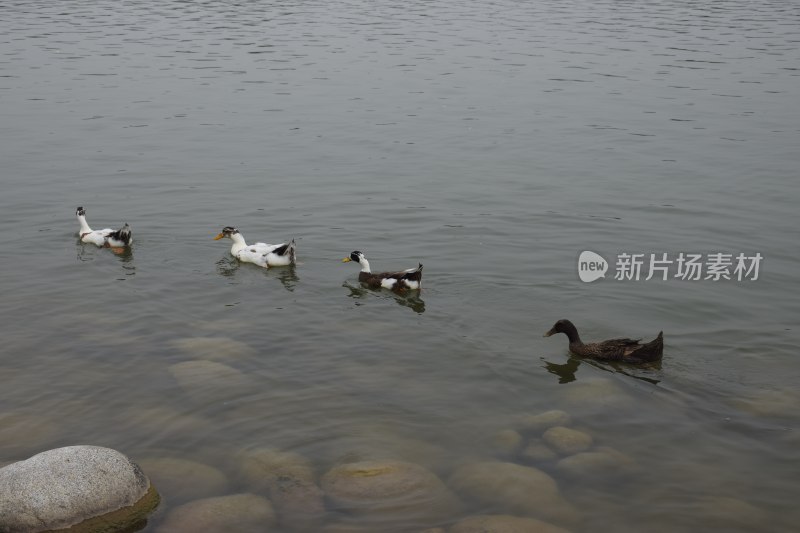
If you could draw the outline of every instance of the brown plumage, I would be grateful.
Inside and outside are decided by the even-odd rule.
[[[354,261],[359,263],[362,268],[358,278],[360,282],[370,288],[386,288],[394,291],[417,290],[421,288],[421,281],[423,264],[419,263],[418,267],[396,272],[371,273],[369,263],[362,252],[358,251],[353,251],[350,255],[342,260],[344,262]]]
[[[565,333],[569,339],[569,350],[575,355],[599,360],[616,361],[631,363],[646,363],[660,360],[663,355],[663,332],[659,332],[658,336],[652,341],[641,345],[639,339],[620,338],[585,344],[581,340],[576,327],[567,319],[558,320],[554,325],[544,336],[548,337],[556,333]]]

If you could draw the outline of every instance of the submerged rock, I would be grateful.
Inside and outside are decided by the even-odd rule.
[[[286,528],[301,531],[312,531],[317,529],[322,520],[325,510],[322,490],[317,486],[313,468],[309,460],[297,453],[280,451],[270,448],[262,448],[244,452],[239,456],[240,476],[247,487],[254,492],[267,492],[278,515],[280,524]]]
[[[544,462],[551,461],[557,458],[558,456],[551,448],[544,444],[541,440],[533,439],[528,444],[521,453],[521,459],[532,462]]]
[[[325,461],[333,465],[373,460],[385,460],[389,459],[418,464],[434,472],[440,472],[447,469],[453,459],[453,454],[442,446],[421,440],[392,434],[391,429],[379,428],[356,428],[353,435],[330,441],[322,451]]]
[[[594,378],[582,379],[575,383],[569,385],[559,396],[569,405],[581,406],[584,412],[597,411],[603,411],[613,408],[618,408],[636,407],[637,405],[634,399],[624,391],[610,378]]]
[[[370,524],[377,530],[431,527],[448,520],[460,511],[460,502],[436,475],[419,465],[398,461],[375,461],[342,464],[333,468],[323,476],[321,483],[327,497],[337,509],[349,513]]]
[[[149,472],[153,482],[157,485],[162,496],[170,505],[209,496],[223,494],[227,491],[228,481],[226,477],[219,469],[200,463],[185,459],[164,457],[166,458],[148,458],[140,460],[139,464],[145,471]]]
[[[449,529],[448,533],[569,533],[569,531],[560,527],[536,519],[505,515],[477,515],[465,518],[454,525]]]
[[[559,426],[568,426],[571,422],[571,418],[569,414],[560,410],[551,410],[535,415],[528,415],[521,417],[518,424],[521,431],[540,433],[552,427]]]
[[[736,408],[756,416],[771,417],[792,417],[796,416],[797,406],[800,402],[800,392],[793,390],[769,390],[767,391],[760,391],[751,397],[747,398],[735,398],[732,402]]]
[[[635,462],[628,456],[610,448],[600,447],[594,451],[578,453],[560,460],[556,466],[559,473],[574,479],[597,478],[605,481],[610,476],[616,476],[629,474],[635,469]]]
[[[506,430],[500,431],[493,436],[491,440],[491,447],[494,452],[499,455],[512,456],[521,448],[523,442],[523,438],[517,431],[510,429]]]
[[[183,390],[188,394],[207,401],[216,401],[241,395],[243,389],[249,388],[252,384],[251,380],[241,372],[229,366],[216,362],[204,360],[193,360],[171,365],[168,369]]]
[[[770,517],[767,512],[741,499],[721,496],[711,496],[697,501],[697,507],[702,518],[698,519],[705,525],[729,531],[745,530],[754,531],[762,529],[769,529]]]
[[[563,498],[554,479],[545,473],[535,468],[504,462],[489,461],[469,464],[459,467],[450,478],[448,485],[463,497],[495,512],[508,513],[542,518],[560,523],[571,524],[577,520],[578,516],[576,509]]]
[[[250,346],[240,341],[226,337],[191,337],[172,340],[170,344],[177,349],[195,358],[218,361],[234,360],[244,358],[252,357],[258,354],[256,350]]]
[[[124,455],[112,449],[93,446],[71,446],[47,451],[0,469],[0,532],[29,533],[61,529],[79,525],[80,531],[122,531],[143,520],[159,503],[158,495],[140,468]]]
[[[240,531],[257,531],[266,533],[275,527],[275,515],[271,504],[266,498],[253,494],[244,493],[232,495],[208,498],[193,501],[180,506],[171,511],[163,522],[157,529],[157,533],[228,533]]]
[[[593,445],[593,438],[586,433],[561,426],[551,428],[544,432],[543,439],[554,451],[561,455],[571,455],[588,450]]]
[[[190,413],[167,404],[154,406],[132,405],[127,409],[117,414],[107,421],[110,427],[122,434],[135,434],[139,436],[150,436],[159,441],[185,441],[188,435],[209,434],[215,431],[216,427],[212,421],[198,414]]]

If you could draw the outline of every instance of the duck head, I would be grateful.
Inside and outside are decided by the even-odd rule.
[[[572,322],[566,319],[560,319],[555,323],[551,329],[544,334],[544,337],[548,337],[554,334],[559,333],[563,333],[567,335],[572,342],[575,339],[579,339],[577,329]]]
[[[352,262],[350,261],[358,262],[360,263],[365,257],[363,253],[359,251],[352,251],[349,257],[342,258],[342,262]]]
[[[233,227],[228,226],[223,228],[221,232],[215,237],[214,236],[214,240],[219,240],[226,237],[229,238],[233,238],[233,235],[239,234],[239,230]]]
[[[349,257],[345,257],[341,262],[356,262],[360,264],[362,272],[370,273],[371,272],[369,263],[366,259],[363,253],[359,251],[352,251]]]

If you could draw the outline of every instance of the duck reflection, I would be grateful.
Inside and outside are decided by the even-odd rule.
[[[577,380],[575,374],[579,368],[581,361],[577,358],[571,356],[565,364],[558,364],[545,361],[545,367],[549,373],[559,376],[559,384],[564,384],[572,382]]]
[[[545,361],[545,367],[548,372],[557,376],[559,380],[559,384],[566,384],[577,380],[576,374],[581,364],[585,363],[603,371],[622,374],[633,378],[653,384],[657,384],[661,381],[648,375],[651,372],[661,370],[661,361],[648,364],[634,366],[616,362],[600,362],[590,359],[584,359],[573,356],[570,356],[566,363],[561,364]]]
[[[607,362],[601,363],[591,360],[585,361],[591,365],[604,371],[622,374],[632,378],[650,383],[654,385],[658,384],[661,380],[647,375],[652,372],[657,372],[661,370],[661,360],[644,364],[640,364],[635,366],[617,362]]]
[[[295,290],[296,285],[299,280],[299,276],[297,275],[295,265],[292,264],[284,267],[266,269],[265,272],[266,277],[278,279],[287,291],[292,292]]]
[[[293,292],[299,279],[296,270],[295,265],[289,265],[284,267],[280,267],[261,269],[265,277],[276,279],[282,284],[287,291]],[[225,257],[216,262],[217,273],[224,277],[230,278],[234,278],[237,272],[242,266],[241,262],[235,258],[231,257]]]
[[[239,262],[235,259],[226,257],[219,260],[216,264],[218,274],[222,275],[223,277],[232,278],[240,266]]]
[[[388,297],[392,297],[398,305],[409,308],[420,315],[425,312],[425,301],[419,296],[418,291],[410,291],[407,293],[399,293],[382,289],[371,290],[361,285],[355,285],[349,282],[344,282],[342,286],[349,290],[348,298],[352,298],[362,300],[370,296],[382,297],[388,299]]]
[[[129,276],[135,268],[133,265],[133,251],[131,246],[121,247],[99,248],[93,245],[87,245],[78,240],[76,243],[76,248],[77,260],[83,262],[93,261],[97,258],[99,253],[108,253],[109,250],[112,255],[118,259],[125,269],[130,271]]]

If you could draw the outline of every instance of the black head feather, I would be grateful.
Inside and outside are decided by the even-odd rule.
[[[361,257],[365,257],[363,253],[359,251],[354,251],[350,253],[350,258],[352,261],[359,262]]]

